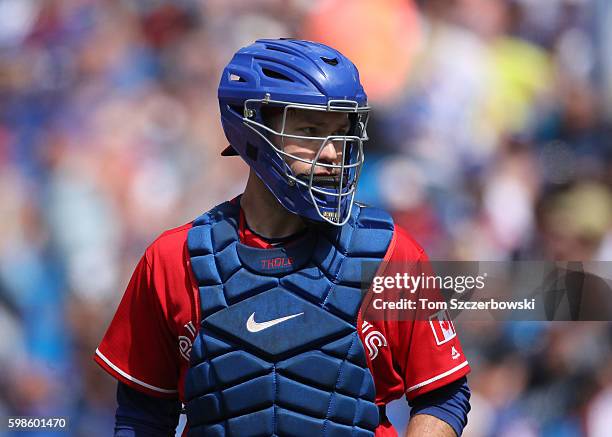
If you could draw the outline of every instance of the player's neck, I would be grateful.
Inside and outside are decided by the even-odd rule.
[[[251,170],[244,193],[241,198],[241,206],[245,215],[245,218],[250,228],[259,235],[270,238],[282,238],[294,234],[305,227],[303,220],[297,215],[291,213],[283,207],[267,188],[255,173]]]

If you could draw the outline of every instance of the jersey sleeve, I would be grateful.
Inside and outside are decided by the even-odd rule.
[[[416,312],[412,312],[408,317],[402,317],[387,311],[383,321],[373,321],[372,324],[384,331],[388,342],[394,371],[398,373],[403,382],[403,391],[409,400],[459,379],[469,373],[470,368],[464,355],[452,321],[446,311],[424,310],[418,304],[421,296],[430,300],[434,297],[432,290],[418,289],[410,299],[417,303]],[[387,277],[406,272],[417,276],[432,269],[425,251],[402,229],[396,226],[395,245],[388,250],[392,251],[387,258],[389,262],[382,274]],[[384,300],[394,300],[393,296],[386,295]]]
[[[157,397],[173,398],[178,397],[177,389],[179,370],[175,342],[169,320],[161,304],[154,282],[152,269],[145,254],[138,264],[112,321],[95,354],[94,359],[109,374],[132,388]]]

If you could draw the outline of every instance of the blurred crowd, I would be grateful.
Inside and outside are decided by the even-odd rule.
[[[241,192],[248,168],[237,158],[220,158],[219,153],[227,144],[220,126],[216,94],[220,71],[236,50],[258,38],[297,37],[328,43],[348,55],[359,68],[374,110],[370,122],[365,165],[358,196],[362,201],[390,209],[396,218],[436,260],[498,260],[539,259],[612,261],[612,3],[606,0],[197,0],[0,0],[0,369],[0,417],[19,415],[68,415],[73,435],[108,436],[113,425],[115,383],[92,362],[92,355],[111,318],[139,256],[161,231],[188,222],[207,209]],[[472,410],[466,436],[608,436],[612,422],[612,324],[601,322],[557,322],[473,323],[458,327],[471,366]],[[406,422],[405,407],[396,403],[389,413],[401,427]]]

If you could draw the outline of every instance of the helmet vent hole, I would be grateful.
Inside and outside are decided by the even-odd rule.
[[[338,60],[337,58],[333,58],[321,57],[322,60],[329,65],[335,66],[338,65]]]
[[[262,71],[265,76],[272,78],[286,81],[291,82],[293,82],[293,80],[285,75],[279,72],[266,68],[262,68]]]
[[[236,74],[230,74],[230,78],[229,76],[230,81],[237,82],[246,82],[246,80],[240,76]]]
[[[266,49],[283,53],[289,54],[293,54],[292,52],[284,48],[274,46],[270,45],[266,45]]]

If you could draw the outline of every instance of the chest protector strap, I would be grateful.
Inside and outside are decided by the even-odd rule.
[[[356,320],[363,296],[361,284],[368,282],[385,255],[393,234],[393,221],[381,210],[356,205],[348,223],[341,228],[330,226],[313,227],[298,241],[285,247],[260,249],[240,244],[238,236],[239,204],[227,202],[200,216],[187,236],[193,272],[199,287],[201,317],[199,331],[192,348],[190,365],[185,382],[185,396],[189,436],[305,436],[373,436],[379,421],[373,378],[367,366],[365,351],[357,333]],[[366,276],[362,267],[366,261],[369,268]]]

